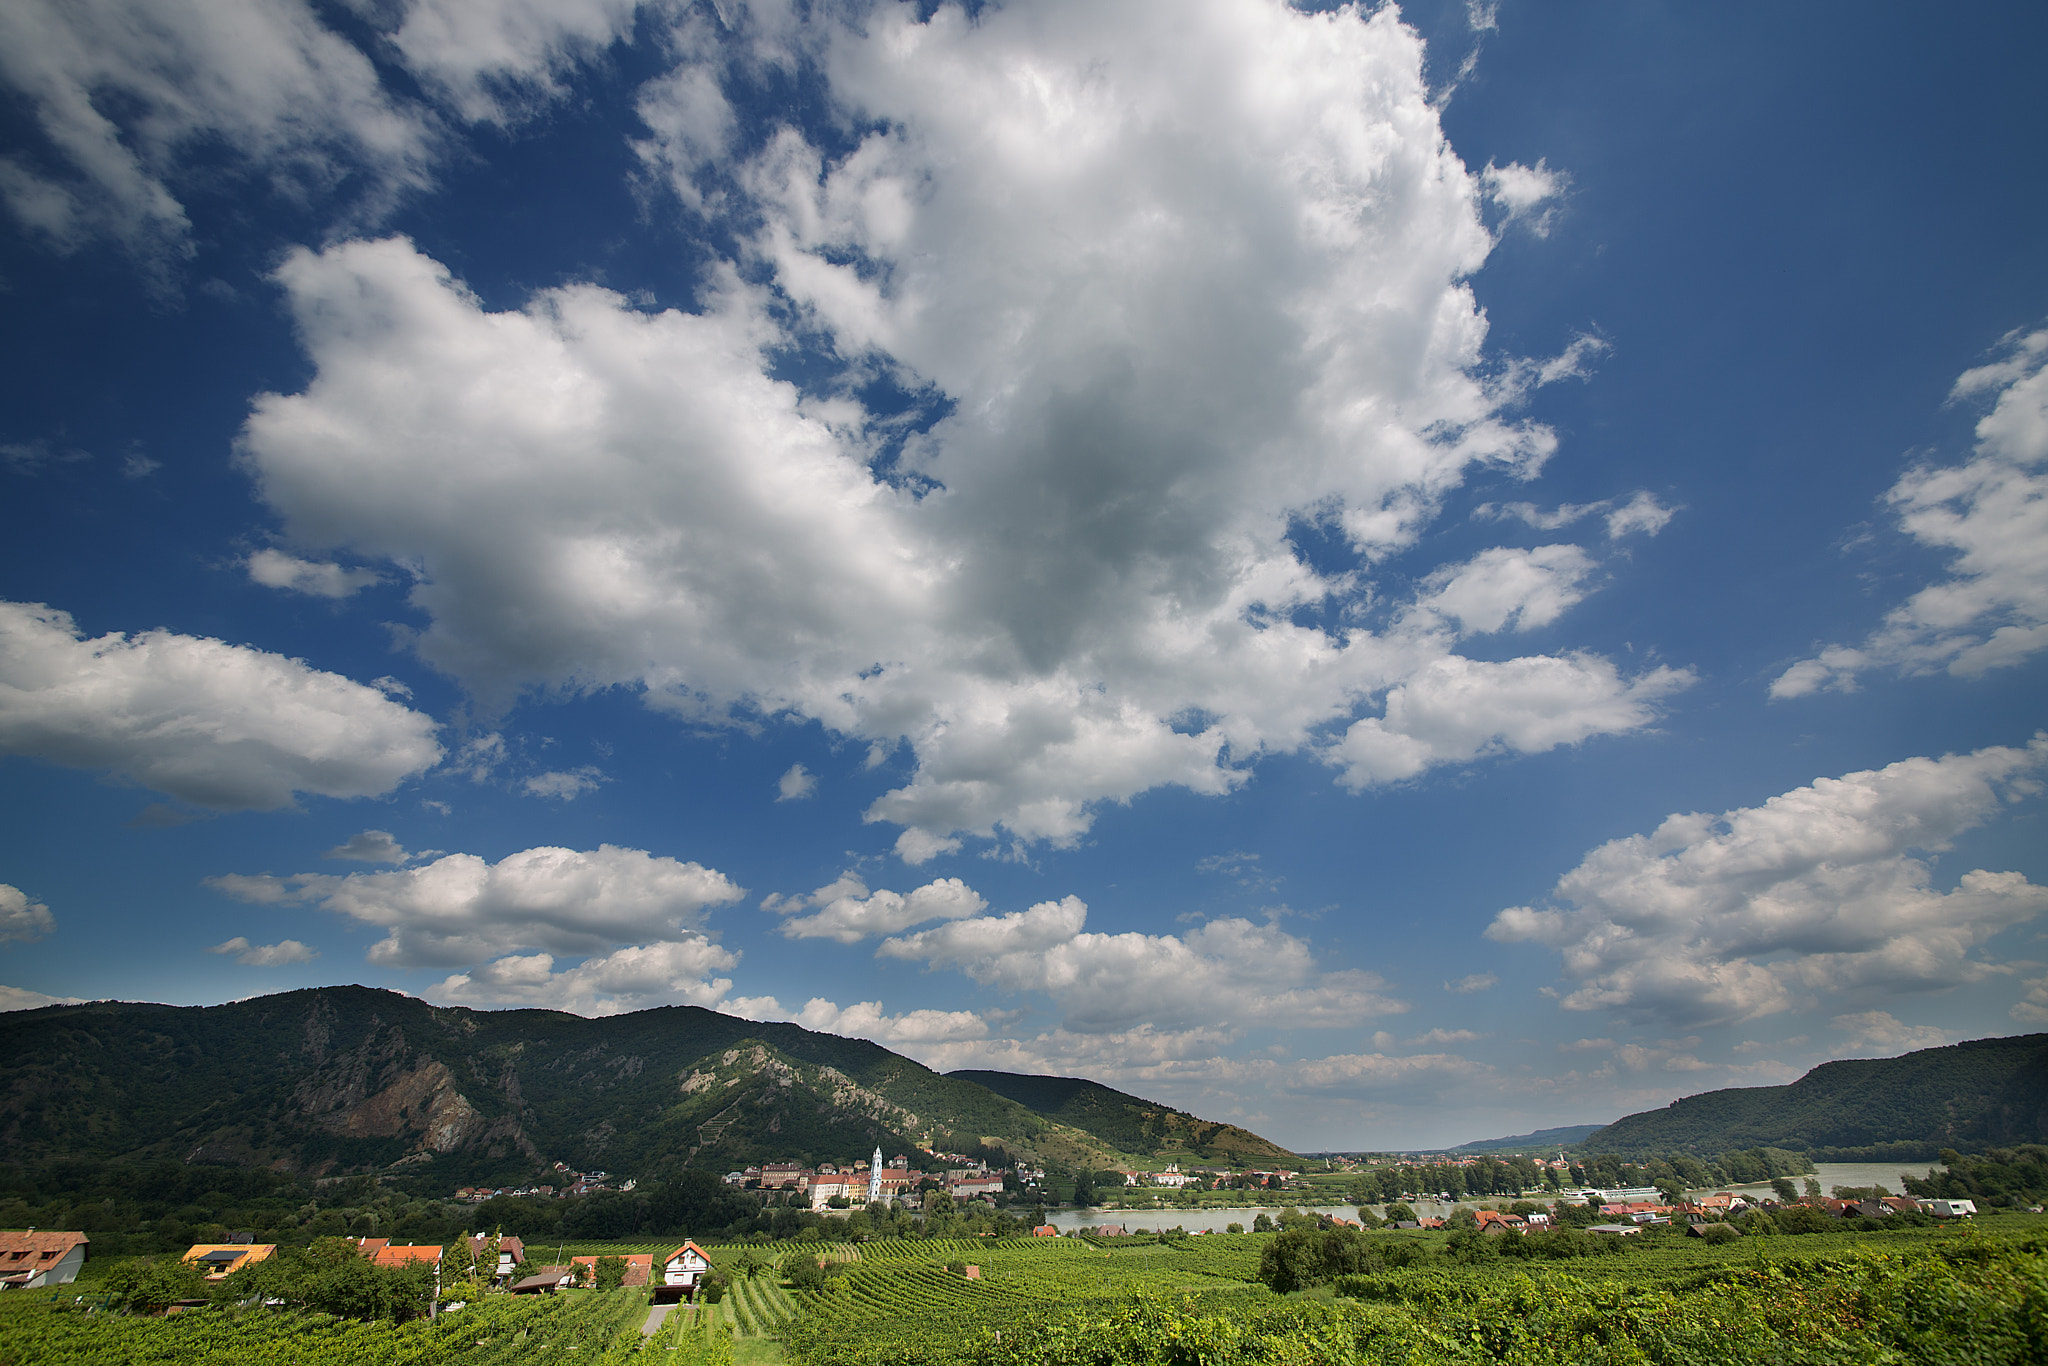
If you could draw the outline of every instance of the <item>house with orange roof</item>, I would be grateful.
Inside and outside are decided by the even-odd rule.
[[[626,1263],[625,1276],[621,1286],[631,1288],[644,1287],[651,1284],[654,1254],[616,1254]],[[588,1275],[579,1277],[579,1283],[594,1283],[598,1256],[592,1255],[571,1257],[572,1265],[588,1268]]]
[[[219,1281],[245,1266],[263,1261],[275,1254],[275,1244],[230,1243],[226,1244],[198,1244],[191,1247],[181,1260],[198,1264],[205,1273],[208,1281]]]
[[[661,1259],[659,1276],[654,1283],[653,1301],[657,1304],[693,1300],[701,1279],[711,1271],[711,1261],[707,1253],[692,1241],[687,1241]]]
[[[89,1240],[84,1232],[41,1231],[31,1229],[24,1231],[0,1231],[0,1289],[33,1289],[75,1281],[85,1259]]]
[[[387,1243],[370,1258],[376,1266],[395,1270],[416,1263],[425,1263],[431,1268],[438,1268],[444,1254],[444,1248],[440,1245],[399,1245]]]

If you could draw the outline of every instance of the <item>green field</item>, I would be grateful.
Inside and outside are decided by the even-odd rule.
[[[711,1246],[731,1285],[720,1304],[678,1307],[649,1339],[645,1291],[574,1292],[542,1300],[496,1296],[428,1323],[364,1323],[255,1308],[209,1308],[165,1318],[85,1311],[103,1266],[66,1291],[0,1294],[0,1366],[85,1366],[108,1362],[259,1366],[492,1366],[551,1361],[594,1366],[948,1366],[1167,1366],[1340,1366],[1344,1363],[1693,1363],[1997,1364],[2048,1361],[2048,1217],[2010,1214],[1958,1226],[1747,1238],[1719,1246],[1666,1234],[1632,1239],[1624,1252],[1553,1262],[1501,1258],[1431,1231],[1371,1234],[1375,1247],[1413,1249],[1413,1264],[1278,1296],[1259,1281],[1260,1258],[1272,1235],[795,1243]],[[795,1290],[772,1269],[796,1249],[827,1261],[828,1273]],[[664,1250],[642,1245],[580,1244],[564,1254]],[[770,1269],[739,1275],[748,1246]]]

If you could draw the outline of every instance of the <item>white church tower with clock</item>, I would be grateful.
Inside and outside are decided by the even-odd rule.
[[[868,1203],[871,1205],[881,1200],[883,1154],[879,1145],[875,1150],[871,1162],[868,1195]]]

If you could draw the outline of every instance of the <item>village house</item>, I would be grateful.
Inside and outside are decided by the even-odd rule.
[[[385,1240],[364,1240],[382,1243],[371,1256],[372,1263],[384,1269],[398,1269],[414,1263],[423,1263],[434,1269],[438,1269],[444,1255],[444,1248],[439,1245],[394,1245]]]
[[[268,1259],[275,1253],[276,1244],[241,1243],[195,1244],[180,1259],[198,1264],[205,1273],[208,1281],[219,1281],[245,1266]]]
[[[83,1232],[38,1231],[0,1231],[0,1289],[34,1289],[74,1282],[86,1257],[89,1240]]]
[[[1005,1187],[1001,1175],[984,1171],[946,1174],[945,1184],[956,1198],[969,1199],[980,1196],[1001,1194]]]
[[[693,1241],[686,1242],[661,1259],[660,1275],[654,1286],[653,1302],[657,1304],[694,1300],[699,1281],[711,1268],[710,1257]]]

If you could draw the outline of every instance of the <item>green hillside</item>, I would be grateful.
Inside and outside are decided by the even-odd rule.
[[[1606,1126],[1595,1124],[1557,1127],[1538,1130],[1528,1134],[1465,1143],[1444,1151],[1449,1153],[1466,1154],[1501,1152],[1531,1152],[1548,1151],[1577,1145]]]
[[[950,1078],[975,1083],[1052,1121],[1086,1131],[1135,1156],[1186,1155],[1209,1161],[1251,1164],[1299,1160],[1296,1155],[1243,1128],[1209,1121],[1084,1079],[1026,1075],[984,1070],[962,1070],[947,1074]]]
[[[1817,1149],[1859,1149],[1913,1143],[1968,1150],[2048,1140],[2048,1033],[1965,1042],[1888,1059],[1830,1061],[1787,1086],[1720,1090],[1677,1100],[1664,1109],[1629,1115],[1587,1137],[1581,1145],[1584,1151],[1617,1154],[1672,1152],[1714,1153],[1765,1146],[1807,1152]]]
[[[204,1161],[267,1166],[319,1176],[396,1168],[462,1185],[527,1181],[558,1163],[659,1178],[686,1167],[720,1170],[750,1162],[846,1160],[880,1145],[894,1154],[928,1140],[941,1151],[993,1146],[1067,1165],[1100,1165],[1116,1146],[963,1080],[944,1076],[869,1042],[676,1006],[599,1019],[543,1010],[471,1011],[361,987],[333,986],[205,1008],[105,1002],[0,1015],[0,1139],[15,1162],[73,1158]]]

